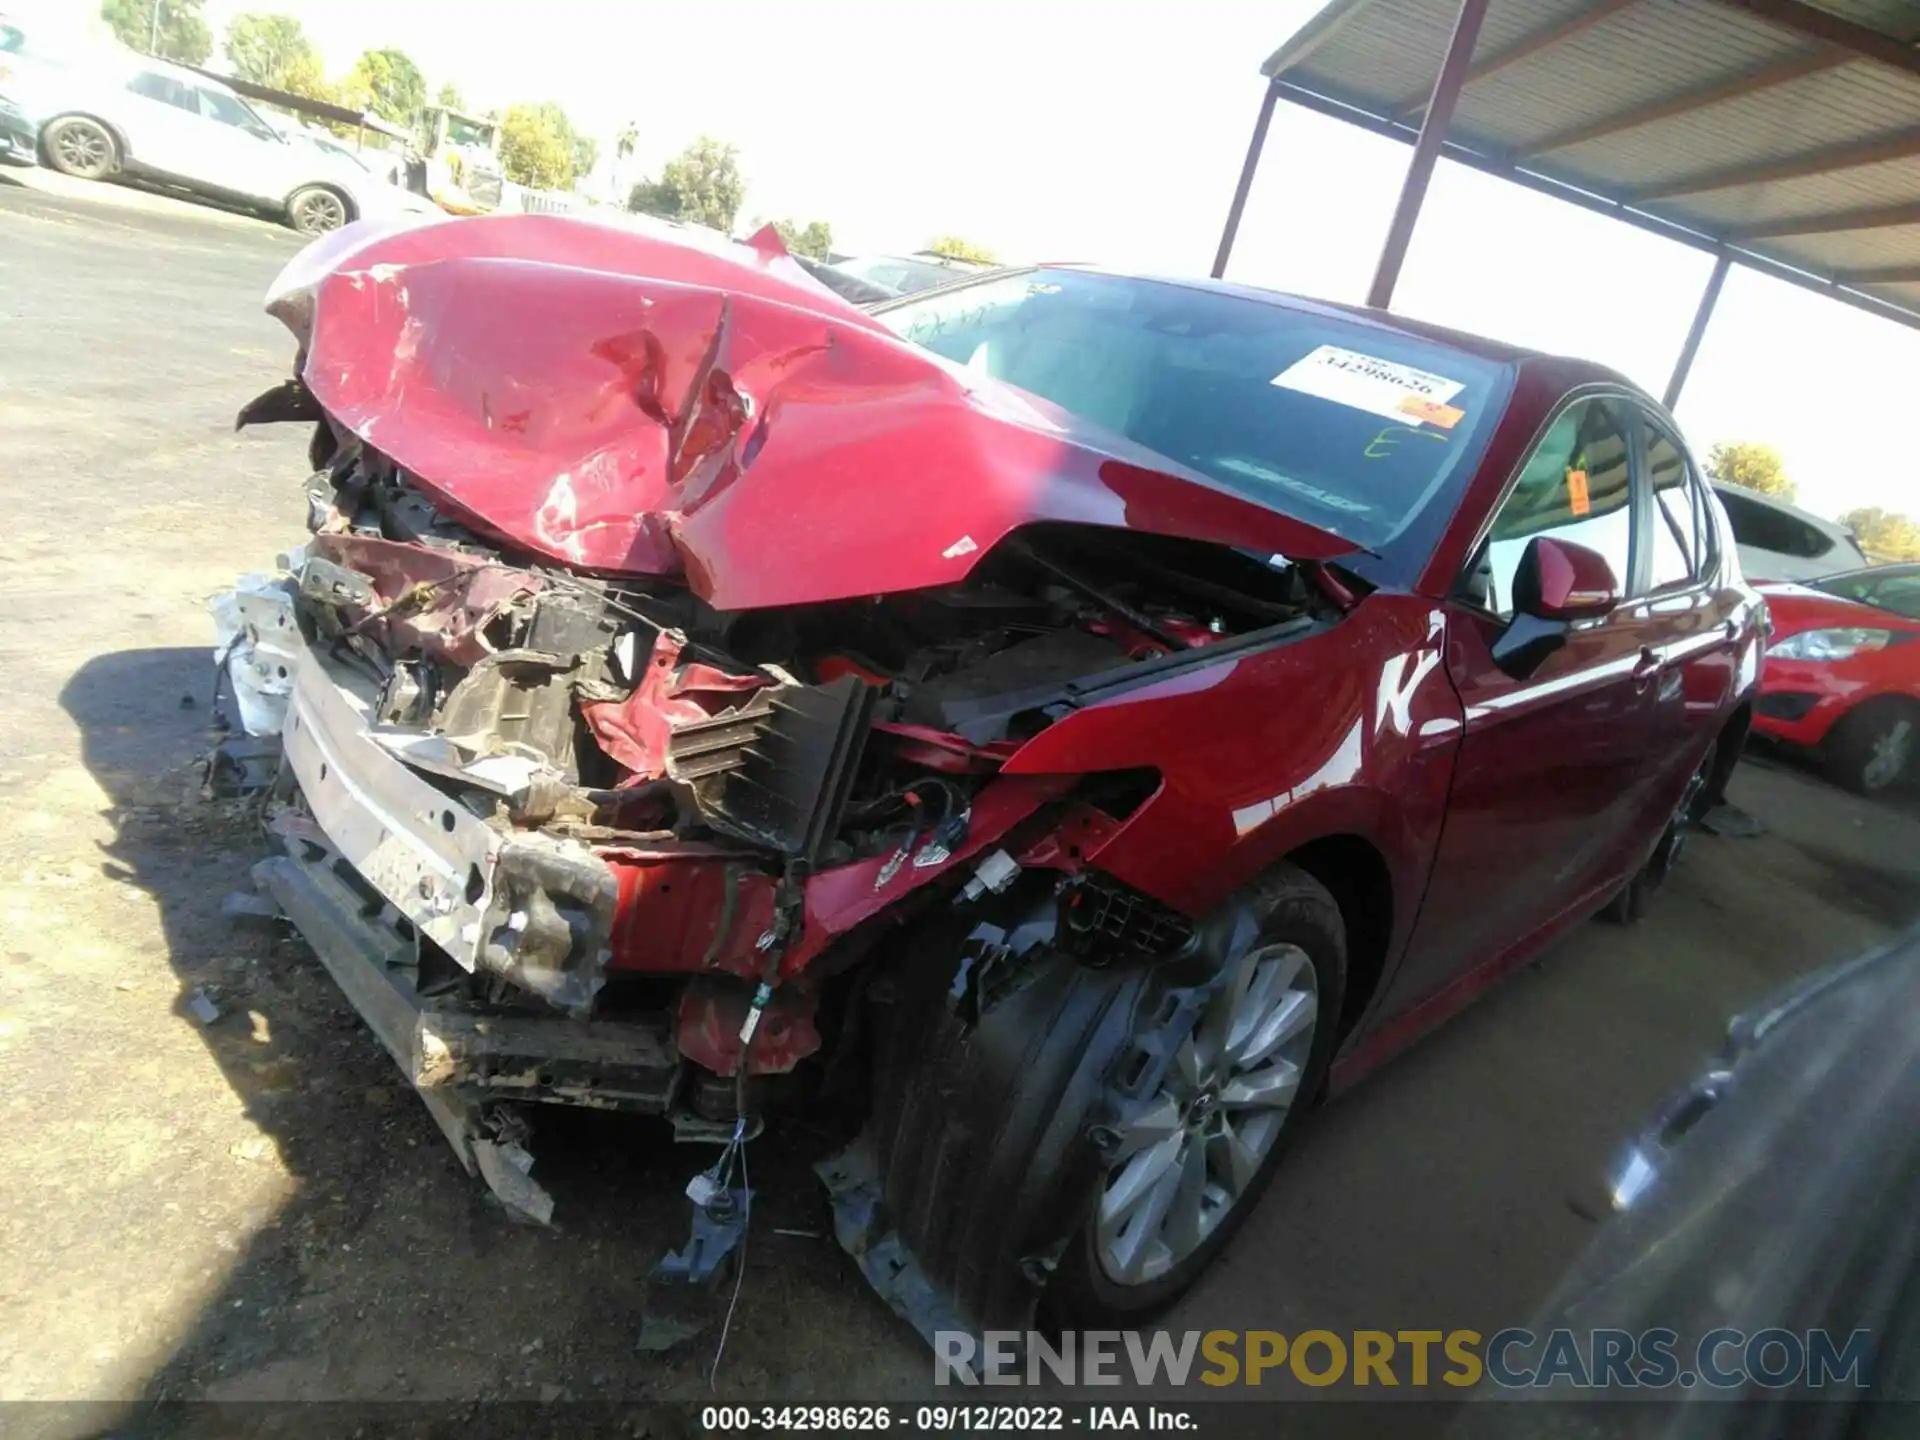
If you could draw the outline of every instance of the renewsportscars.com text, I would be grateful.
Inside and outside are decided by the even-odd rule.
[[[1050,1336],[1019,1331],[935,1332],[935,1382],[940,1385],[1172,1385],[1237,1386],[1472,1387],[1486,1381],[1503,1388],[1643,1389],[1833,1387],[1868,1388],[1872,1345],[1869,1331],[1714,1330],[1686,1343],[1672,1329],[1534,1332],[1510,1327],[1486,1336],[1474,1330],[1236,1331],[1084,1331]]]

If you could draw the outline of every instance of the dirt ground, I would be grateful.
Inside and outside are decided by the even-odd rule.
[[[0,1314],[0,1399],[94,1399],[129,1417],[156,1398],[705,1399],[711,1346],[668,1357],[635,1353],[641,1279],[686,1226],[682,1185],[707,1159],[645,1121],[560,1116],[538,1133],[536,1173],[557,1197],[557,1230],[516,1228],[469,1181],[373,1040],[296,941],[231,928],[218,907],[267,847],[243,805],[202,801],[197,770],[212,678],[205,599],[299,538],[303,436],[229,428],[238,404],[285,375],[290,346],[258,300],[296,238],[246,218],[0,170],[0,915]],[[1594,924],[1316,1119],[1233,1254],[1165,1323],[1182,1328],[1494,1328],[1521,1322],[1590,1233],[1606,1159],[1717,1040],[1729,1014],[1793,975],[1860,950],[1920,913],[1920,820],[1913,809],[1856,801],[1790,763],[1743,765],[1732,795],[1769,826],[1756,840],[1700,839],[1648,920],[1630,931]],[[737,1399],[914,1397],[931,1390],[930,1360],[827,1238],[826,1206],[805,1166],[823,1142],[805,1132],[756,1142],[749,1154],[760,1199],[717,1395]],[[197,995],[218,1011],[207,1024],[188,1005]]]

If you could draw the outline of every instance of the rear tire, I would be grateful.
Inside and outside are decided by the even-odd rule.
[[[1912,784],[1914,778],[1916,757],[1920,752],[1920,708],[1903,700],[1885,699],[1868,702],[1840,719],[1826,745],[1826,768],[1830,777],[1849,790],[1869,796],[1887,793]]]
[[[119,147],[111,132],[102,124],[87,117],[72,117],[55,122],[46,130],[42,141],[45,158],[50,167],[63,174],[86,180],[104,180],[118,169],[120,164]]]
[[[350,207],[344,195],[328,185],[305,186],[291,195],[287,203],[287,221],[292,228],[303,234],[315,236],[330,233],[348,223],[352,217]]]
[[[1683,852],[1691,831],[1719,799],[1736,754],[1726,759],[1722,747],[1724,735],[1712,741],[1688,783],[1672,818],[1656,845],[1651,857],[1598,913],[1604,919],[1623,926],[1637,923],[1645,914],[1651,894],[1662,886]]]

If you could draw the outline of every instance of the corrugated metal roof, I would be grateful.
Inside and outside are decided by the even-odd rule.
[[[1920,328],[1920,0],[1489,0],[1465,90],[1455,105],[1447,156],[1614,213]],[[1263,66],[1284,97],[1406,140],[1414,138],[1452,34],[1461,0],[1334,0]]]

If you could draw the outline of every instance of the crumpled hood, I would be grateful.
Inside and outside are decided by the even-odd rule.
[[[810,278],[766,231],[749,246],[674,231],[528,214],[426,224],[364,222],[322,238],[293,259],[269,293],[267,306],[302,342],[304,382],[335,420],[402,466],[455,515],[508,543],[594,573],[684,575],[696,594],[725,610],[847,598],[956,582],[1010,530],[1038,521],[1071,521],[1209,540],[1310,560],[1350,553],[1351,543],[1253,503],[1022,391],[968,374],[905,342]]]

